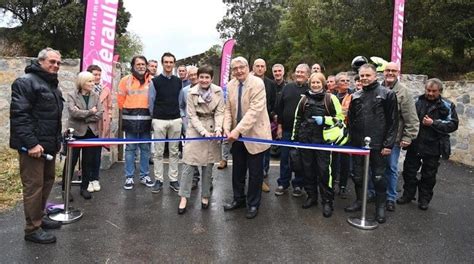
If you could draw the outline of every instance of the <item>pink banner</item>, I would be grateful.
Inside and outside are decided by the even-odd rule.
[[[222,49],[221,62],[220,81],[220,85],[224,92],[225,95],[226,93],[226,86],[228,82],[230,73],[230,64],[232,56],[233,48],[235,43],[235,39],[230,39],[225,42],[223,47]]]
[[[404,12],[405,4],[405,0],[395,0],[394,14],[393,19],[392,41],[391,54],[391,61],[397,63],[401,67],[402,50],[403,34]]]
[[[112,86],[112,73],[114,56],[115,34],[115,30],[118,4],[118,0],[87,0],[86,21],[84,31],[84,43],[83,52],[82,69],[86,69],[89,65],[94,64],[99,66],[102,70],[102,84],[110,89]]]

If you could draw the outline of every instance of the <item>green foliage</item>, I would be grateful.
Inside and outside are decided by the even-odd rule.
[[[362,55],[367,57],[376,56],[390,60],[394,0],[293,0],[280,2],[284,4],[271,4],[262,9],[256,8],[265,4],[240,3],[228,4],[228,13],[217,26],[222,38],[234,37],[237,41],[237,52],[251,60],[257,55],[265,59],[268,65],[283,63],[290,73],[298,63],[320,63],[325,67],[327,75],[350,70],[350,62],[355,56]],[[403,72],[420,73],[443,78],[451,78],[474,69],[474,41],[472,35],[474,31],[474,1],[456,0],[437,1],[433,0],[406,0],[402,66]],[[268,17],[265,21],[254,19],[264,17],[268,10],[278,10],[278,25],[268,24]]]
[[[16,28],[15,32],[7,37],[11,43],[19,43],[23,46],[24,54],[15,54],[13,55],[36,56],[38,51],[47,46],[52,47],[61,51],[63,57],[77,58],[82,55],[82,50],[84,19],[85,5],[76,1],[31,1],[9,0],[0,0],[0,12],[4,13],[7,11],[13,13],[14,19],[17,19],[21,24]],[[118,40],[125,32],[131,15],[123,8],[123,0],[119,0],[119,5],[116,28],[116,35]]]
[[[132,32],[127,32],[118,38],[114,53],[119,54],[120,54],[120,61],[122,62],[126,62],[126,63],[130,62],[133,56],[144,53],[143,52],[143,44],[139,36]]]

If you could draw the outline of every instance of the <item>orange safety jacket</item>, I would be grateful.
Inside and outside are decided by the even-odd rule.
[[[144,84],[140,84],[139,80],[130,74],[122,78],[119,84],[119,90],[117,96],[118,105],[120,110],[122,110],[122,129],[127,132],[136,133],[148,132],[151,131],[151,118],[148,106],[148,96],[149,84],[151,77],[147,72],[146,75]]]

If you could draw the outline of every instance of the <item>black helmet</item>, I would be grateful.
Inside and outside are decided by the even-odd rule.
[[[366,57],[362,56],[356,56],[352,61],[351,65],[353,70],[356,72],[358,72],[359,68],[363,65],[367,63],[368,63],[368,61]]]

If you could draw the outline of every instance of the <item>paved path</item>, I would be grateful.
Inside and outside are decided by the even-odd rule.
[[[73,187],[74,200],[73,206],[84,210],[84,217],[78,222],[65,226],[54,232],[58,239],[58,243],[51,245],[39,245],[25,242],[22,235],[24,222],[21,204],[9,211],[0,214],[0,263],[187,263],[191,262],[204,263],[246,263],[250,262],[279,263],[323,262],[330,263],[383,263],[392,262],[405,263],[409,262],[440,263],[474,263],[474,178],[473,169],[444,161],[440,170],[434,198],[428,211],[420,211],[415,203],[397,207],[394,213],[388,212],[388,221],[374,231],[363,231],[352,227],[345,221],[350,214],[344,213],[343,208],[353,200],[336,198],[334,216],[328,219],[322,217],[321,206],[305,210],[301,209],[302,198],[294,198],[289,195],[277,197],[273,194],[279,167],[272,167],[270,175],[271,193],[264,193],[259,215],[254,220],[246,220],[244,209],[232,212],[223,212],[223,202],[231,198],[230,169],[216,171],[214,191],[209,211],[200,210],[199,191],[195,191],[185,215],[177,215],[178,195],[166,187],[160,194],[152,194],[149,188],[139,184],[131,191],[122,189],[123,177],[123,164],[117,163],[109,170],[101,172],[102,191],[93,194],[93,200],[85,201],[78,194],[78,186]],[[59,186],[55,186],[51,198],[57,202],[60,198]],[[369,204],[369,215],[373,215],[373,205]]]

